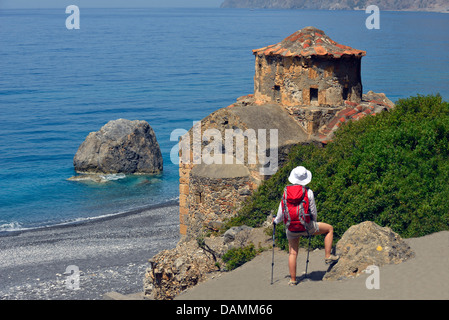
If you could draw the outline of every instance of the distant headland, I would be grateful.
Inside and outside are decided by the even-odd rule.
[[[296,0],[226,0],[221,4],[221,8],[237,8],[270,9],[298,9],[321,10],[364,10],[370,3],[365,0],[344,0],[340,1],[334,0],[320,0],[316,1]],[[390,0],[380,0],[375,3],[379,8],[380,10],[399,11],[418,11],[441,12],[449,12],[449,0],[402,0],[398,1]]]

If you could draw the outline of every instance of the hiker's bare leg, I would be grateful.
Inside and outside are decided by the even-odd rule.
[[[290,275],[292,281],[296,281],[296,275],[297,259],[299,243],[299,237],[295,239],[289,240],[289,257],[288,262]]]
[[[325,246],[325,258],[329,258],[331,254],[332,245],[333,239],[333,227],[330,225],[326,223],[318,222],[319,230],[318,232],[314,233],[314,235],[323,234],[325,234],[324,244]]]

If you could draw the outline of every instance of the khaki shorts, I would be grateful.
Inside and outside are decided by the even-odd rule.
[[[317,222],[316,221],[312,221],[311,225],[311,229],[308,230],[308,234],[307,232],[292,232],[287,229],[286,231],[286,235],[288,240],[292,240],[300,237],[303,236],[313,235],[315,233],[319,231],[319,227]]]

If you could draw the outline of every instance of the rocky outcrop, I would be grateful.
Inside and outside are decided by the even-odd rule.
[[[118,119],[119,120],[110,121],[97,132],[91,132],[80,146],[74,158],[74,164],[75,170],[79,173],[85,173],[92,174],[101,173],[106,174],[110,173],[137,174],[154,174],[163,171],[163,162],[160,148],[153,130],[146,121]]]
[[[201,248],[197,240],[193,240],[180,243],[173,249],[160,252],[150,260],[150,267],[146,271],[144,279],[144,292],[145,298],[153,300],[171,300],[180,293],[185,290],[194,286],[205,279],[210,272],[219,271],[219,256],[222,250],[219,243],[211,244],[208,238],[208,243]]]
[[[199,283],[215,276],[219,276],[221,272],[226,272],[222,257],[230,248],[247,246],[252,243],[258,248],[267,248],[270,244],[270,237],[266,235],[264,228],[252,228],[244,226],[230,228],[223,236],[215,237],[210,237],[194,239],[189,241],[180,241],[174,249],[163,251],[153,257],[150,261],[150,266],[146,271],[144,279],[144,295],[146,299],[155,300],[171,300],[185,290],[193,287]]]
[[[366,221],[357,225],[351,226],[343,235],[336,245],[336,253],[341,256],[339,260],[325,275],[323,280],[339,280],[356,276],[365,270],[368,266],[373,265],[378,267],[388,264],[398,264],[415,256],[411,249],[400,236],[387,227],[382,227],[370,221]]]

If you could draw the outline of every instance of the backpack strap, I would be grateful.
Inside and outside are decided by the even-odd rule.
[[[307,192],[307,190],[305,186],[301,186],[302,188],[302,197],[297,207],[297,211],[298,217],[301,223],[304,227],[306,226],[304,209],[303,204],[306,192]]]
[[[309,216],[310,218],[310,210],[309,208],[307,215],[304,211],[304,209],[303,204],[306,191],[308,193],[309,188],[306,186],[302,186],[304,187],[303,192],[303,198],[300,205],[299,205],[301,208],[301,213],[302,214],[298,215],[301,222],[305,228],[310,242],[310,238],[311,234],[309,234],[310,221],[308,224],[306,221],[306,216]]]
[[[284,189],[282,200],[282,204],[284,225],[285,225],[287,229],[290,223],[290,215],[288,211],[287,202],[287,185]]]

